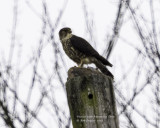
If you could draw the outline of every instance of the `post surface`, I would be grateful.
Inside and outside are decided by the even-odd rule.
[[[119,128],[117,112],[116,113],[116,108],[114,92],[113,87],[112,80],[108,77],[98,71],[85,68],[81,68],[73,67],[68,72],[68,77],[66,85],[68,103],[72,120],[73,128]]]

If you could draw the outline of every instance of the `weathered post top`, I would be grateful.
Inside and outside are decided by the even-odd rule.
[[[72,67],[68,72],[68,78],[66,84],[67,96],[72,120],[73,128],[119,128],[117,112],[116,111],[115,97],[113,88],[112,79],[108,77],[100,72],[96,70],[86,68],[82,68]]]

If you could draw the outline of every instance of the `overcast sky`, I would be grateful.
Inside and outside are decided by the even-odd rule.
[[[4,0],[0,2],[0,60],[2,64],[0,65],[1,71],[5,68],[2,66],[9,62],[11,44],[14,44],[14,51],[12,54],[12,68],[16,70],[22,71],[19,79],[18,96],[24,101],[26,101],[29,87],[32,76],[32,64],[29,64],[30,59],[35,55],[36,56],[39,44],[42,34],[43,23],[42,19],[44,15],[42,0]],[[63,75],[63,82],[65,83],[67,76],[67,70],[71,67],[77,65],[67,57],[62,48],[58,35],[59,30],[64,27],[71,27],[73,34],[74,34],[84,38],[90,42],[90,43],[101,55],[106,56],[105,51],[107,44],[113,33],[113,28],[116,17],[119,0],[85,0],[85,6],[82,0],[46,0],[48,14],[53,27],[57,26],[54,33],[55,39],[61,52],[66,65],[64,66],[60,61],[60,68]],[[117,86],[117,88],[122,90],[124,96],[128,99],[132,96],[133,92],[132,91],[135,87],[140,88],[141,83],[145,82],[145,78],[141,76],[141,80],[135,86],[134,79],[136,71],[133,65],[144,58],[137,57],[137,53],[134,48],[129,45],[133,45],[138,48],[142,48],[138,34],[136,32],[134,24],[131,20],[132,18],[129,11],[126,11],[124,18],[123,26],[120,32],[119,39],[109,59],[109,61],[113,64],[113,68],[108,69],[114,74],[115,80],[115,84],[119,83],[122,78],[122,74],[130,70],[130,74],[128,77],[129,88],[127,83],[122,83]],[[48,26],[46,29],[46,34],[43,39],[43,49],[39,65],[38,72],[42,73],[42,77],[46,78],[44,71],[45,69],[49,75],[53,74],[53,66],[54,58],[52,46],[50,39],[50,30]],[[56,103],[65,111],[68,111],[66,96],[62,86],[58,80],[57,74],[55,74],[52,81],[55,85],[53,90]],[[148,118],[152,118],[150,102],[144,98],[150,97],[150,89],[148,86],[140,96],[134,101],[140,111],[148,113]],[[143,15],[148,22],[150,21],[149,3],[145,0],[134,0],[131,5],[135,7],[139,4],[139,16]],[[48,128],[57,127],[57,120],[52,118],[46,112],[51,106],[47,105],[41,112],[40,117]],[[146,125],[142,117],[133,112],[133,117],[139,128],[146,128]],[[40,94],[39,87],[35,87],[31,103],[30,108],[34,108],[34,103],[37,101]],[[62,17],[56,25],[56,20],[61,10],[64,10]],[[125,128],[125,120],[121,116],[120,121],[121,128]],[[34,123],[32,128],[42,128],[38,123]],[[159,11],[159,3],[155,4],[155,9]],[[17,6],[17,15],[14,14],[14,6]],[[15,31],[15,41],[11,40]],[[6,128],[2,126],[0,122],[0,128]],[[91,28],[92,33],[88,32]],[[56,115],[53,111],[53,115],[56,116]],[[152,126],[148,127],[152,128]]]

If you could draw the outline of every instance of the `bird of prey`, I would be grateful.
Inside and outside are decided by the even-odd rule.
[[[77,63],[78,67],[83,67],[83,64],[88,64],[93,63],[99,68],[101,72],[110,77],[113,78],[113,76],[111,72],[105,67],[108,66],[112,67],[112,64],[99,54],[86,40],[82,38],[72,34],[72,32],[70,28],[66,27],[67,28],[62,28],[59,32],[59,37],[62,44],[63,48],[65,52],[68,56],[71,59],[75,62]]]

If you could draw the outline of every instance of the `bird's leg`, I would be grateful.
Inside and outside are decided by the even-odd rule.
[[[78,67],[83,67],[83,63],[84,65],[83,60],[83,58],[80,63],[79,65],[78,63]]]
[[[77,66],[79,67],[83,67],[84,64],[90,64],[91,63],[89,58],[84,58],[82,59],[81,60],[81,61],[79,65]]]

